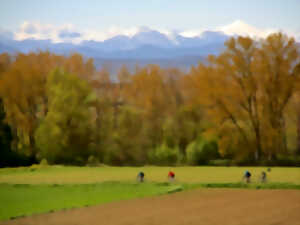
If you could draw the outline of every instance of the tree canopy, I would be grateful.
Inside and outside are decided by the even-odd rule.
[[[300,154],[300,62],[299,46],[294,39],[280,33],[270,34],[266,39],[256,40],[246,37],[233,37],[225,43],[225,49],[221,54],[208,56],[207,60],[185,72],[177,68],[162,68],[157,65],[149,65],[130,70],[123,66],[117,74],[111,74],[108,67],[95,68],[93,59],[87,59],[77,53],[67,56],[56,55],[49,52],[39,52],[14,55],[0,54],[0,107],[0,121],[1,145],[34,157],[38,160],[46,159],[51,163],[84,164],[91,160],[114,165],[139,165],[150,163],[163,165],[170,164],[204,164],[216,159],[245,160],[255,162],[276,160],[281,157],[291,157]]]

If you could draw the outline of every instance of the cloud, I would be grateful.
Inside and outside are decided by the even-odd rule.
[[[62,26],[57,26],[50,24],[42,24],[38,22],[30,22],[26,21],[22,23],[18,31],[14,33],[14,38],[17,40],[31,39],[46,40],[51,40],[55,43],[62,42],[66,42],[79,43],[84,40],[104,41],[105,40],[113,37],[119,35],[133,36],[141,30],[137,27],[124,28],[113,26],[108,29],[104,31],[98,30],[93,30],[89,29],[80,31],[76,29],[74,25],[70,24],[60,25]]]
[[[60,31],[58,35],[59,37],[63,39],[68,38],[77,38],[81,37],[81,34],[78,32],[70,31],[66,29],[61,31]]]
[[[176,44],[176,37],[178,34],[186,37],[199,37],[207,31],[221,32],[227,35],[236,35],[249,36],[255,38],[264,38],[272,33],[280,31],[296,38],[296,40],[300,40],[300,31],[283,30],[276,28],[272,28],[262,29],[248,24],[241,20],[237,20],[232,23],[212,29],[204,29],[200,28],[177,31],[170,31],[172,30],[158,28],[154,29],[146,27],[139,27],[133,26],[128,28],[124,28],[117,26],[113,26],[105,30],[90,29],[82,30],[77,30],[73,24],[66,24],[59,26],[48,24],[42,24],[38,22],[29,22],[25,21],[20,27],[18,31],[14,33],[15,40],[34,39],[44,40],[48,39],[55,43],[60,42],[66,42],[79,43],[85,40],[103,41],[118,35],[123,35],[131,37],[140,32],[145,32],[151,30],[155,30],[164,34],[172,41]]]
[[[73,25],[69,24],[61,25],[62,26],[57,26],[50,24],[42,24],[38,22],[29,22],[25,21],[20,27],[18,31],[14,33],[14,38],[17,40],[31,39],[44,40],[50,40],[54,42],[54,43],[65,42],[70,42],[77,43],[83,40],[80,39],[81,33],[75,29]]]

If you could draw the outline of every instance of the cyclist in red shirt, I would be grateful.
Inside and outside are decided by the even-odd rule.
[[[171,181],[173,181],[175,178],[175,173],[173,171],[169,171],[168,175],[168,179]]]

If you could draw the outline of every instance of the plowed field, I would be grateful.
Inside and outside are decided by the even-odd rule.
[[[229,189],[200,189],[198,190],[189,191],[173,194],[141,199],[116,202],[102,205],[38,215],[2,222],[2,224],[17,225],[117,225],[239,225],[278,225],[282,224],[291,225],[300,225],[300,190],[245,190],[239,189],[235,190]]]

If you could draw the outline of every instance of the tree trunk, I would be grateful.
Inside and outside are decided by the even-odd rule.
[[[255,129],[256,144],[255,159],[256,161],[260,159],[261,157],[262,152],[261,141],[260,130],[257,126]]]
[[[286,130],[286,126],[285,119],[282,115],[280,123],[281,124],[280,135],[282,139],[280,140],[282,140],[281,145],[282,143],[280,151],[284,153],[284,154],[288,154],[287,141]]]
[[[297,155],[300,155],[300,110],[298,110],[298,114],[297,129]]]
[[[29,136],[29,149],[30,155],[36,157],[36,152],[37,154],[35,147],[35,141],[33,133],[30,133]]]

